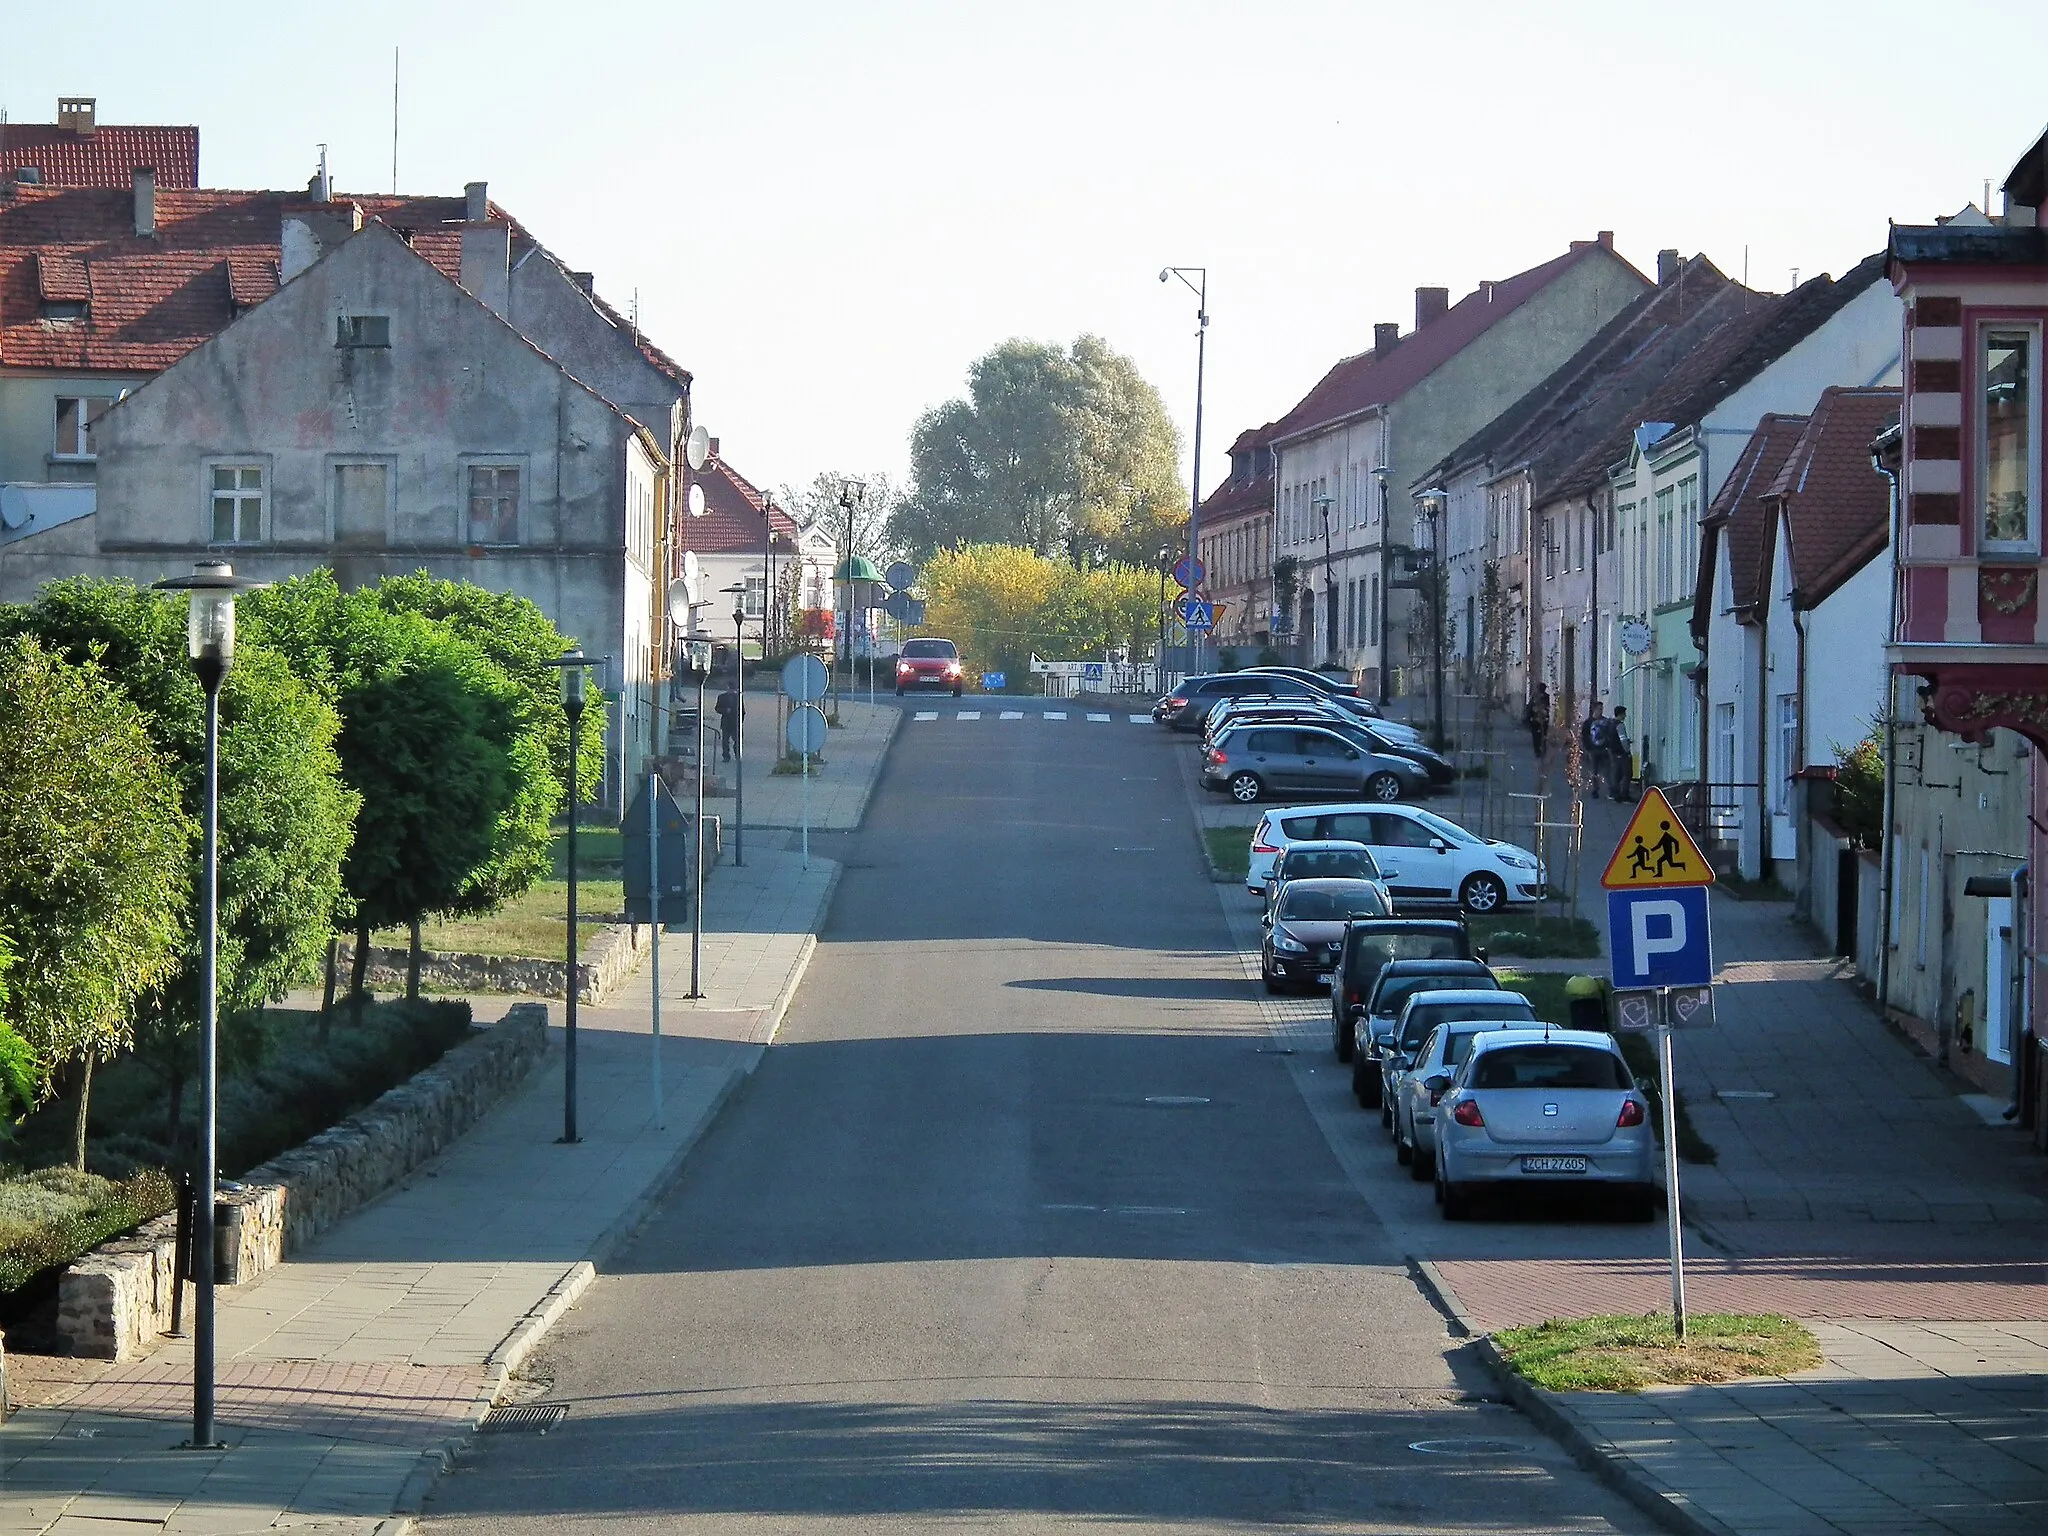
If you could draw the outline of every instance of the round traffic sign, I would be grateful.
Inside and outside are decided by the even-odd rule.
[[[786,739],[790,751],[805,754],[814,754],[822,750],[828,733],[828,724],[823,712],[813,704],[806,703],[800,705],[791,712],[786,729]]]
[[[1207,572],[1204,562],[1192,556],[1183,556],[1175,565],[1172,572],[1173,579],[1184,589],[1192,589],[1200,586],[1206,579]]]
[[[822,661],[815,655],[802,653],[789,658],[782,670],[782,688],[788,696],[802,704],[807,704],[825,695],[828,681],[826,669]]]
[[[899,560],[889,566],[885,575],[886,582],[892,590],[898,592],[905,591],[915,584],[917,577],[916,568],[908,562]]]

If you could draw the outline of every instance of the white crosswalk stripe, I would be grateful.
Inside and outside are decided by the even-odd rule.
[[[914,721],[935,721],[939,718],[938,711],[919,711],[914,714]]]
[[[1045,711],[1042,717],[1048,720],[1064,720],[1068,718],[1067,713],[1063,711]]]
[[[1149,724],[1153,723],[1152,718],[1149,714],[1145,714],[1131,713],[1128,718],[1132,724]]]
[[[1020,720],[1024,718],[1023,712],[1019,711],[1002,711],[998,717],[1002,720]]]
[[[1105,723],[1109,722],[1112,718],[1109,714],[1101,713],[1088,713],[1087,720],[1091,722],[1096,722]]]
[[[956,718],[960,720],[979,720],[981,717],[981,711],[963,711],[957,712]]]

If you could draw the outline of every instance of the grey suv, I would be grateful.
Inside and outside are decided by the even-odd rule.
[[[1427,770],[1410,758],[1373,750],[1336,731],[1311,725],[1247,725],[1225,729],[1203,752],[1202,781],[1206,789],[1228,793],[1236,802],[1249,804],[1273,794],[1330,794],[1381,802],[1425,795],[1429,787]]]

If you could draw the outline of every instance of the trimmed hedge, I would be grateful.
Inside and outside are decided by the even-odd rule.
[[[0,1181],[0,1294],[15,1291],[41,1272],[68,1263],[108,1239],[171,1210],[176,1200],[173,1183],[161,1170],[143,1170],[120,1182],[67,1168],[53,1168]]]

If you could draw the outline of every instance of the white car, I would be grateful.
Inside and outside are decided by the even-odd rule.
[[[1542,900],[1547,872],[1533,853],[1508,843],[1481,838],[1445,818],[1414,805],[1353,803],[1314,807],[1275,808],[1262,817],[1253,833],[1246,883],[1251,892],[1263,895],[1267,874],[1280,853],[1296,841],[1339,839],[1365,844],[1381,868],[1398,911],[1410,912],[1430,904],[1453,904],[1480,915]]]

